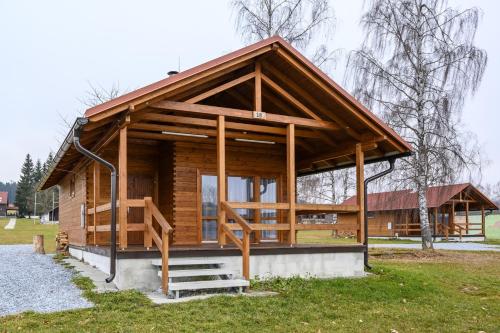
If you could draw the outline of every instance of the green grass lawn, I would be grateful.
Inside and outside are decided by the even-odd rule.
[[[328,230],[302,230],[298,232],[297,239],[298,243],[307,244],[356,244],[356,240],[354,237],[350,238],[342,238],[332,237],[332,231]],[[396,244],[421,243],[416,241],[399,239],[371,239],[368,241],[372,244]]]
[[[58,231],[58,225],[52,225],[54,224],[46,225],[41,224],[38,219],[33,222],[33,219],[18,218],[16,224],[15,229],[11,230],[5,230],[4,228],[10,219],[0,218],[0,244],[32,244],[34,235],[43,234],[44,238],[45,252],[50,253],[55,252],[55,237]]]
[[[77,283],[85,290],[85,295],[96,304],[92,309],[78,310],[47,314],[24,313],[19,315],[0,318],[0,328],[7,332],[19,331],[74,332],[335,332],[389,332],[393,329],[399,332],[498,332],[500,325],[500,253],[471,253],[433,252],[429,254],[413,251],[390,252],[379,250],[372,260],[374,274],[366,278],[321,280],[285,279],[254,283],[252,288],[278,291],[280,295],[265,297],[236,297],[220,296],[204,300],[160,306],[151,304],[145,296],[135,291],[99,294],[89,291],[91,284],[86,278],[76,278]]]

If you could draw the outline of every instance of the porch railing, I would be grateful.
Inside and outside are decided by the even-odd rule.
[[[273,224],[255,223],[248,223],[235,209],[267,209],[286,210],[290,208],[290,203],[270,203],[248,202],[221,202],[221,209],[225,211],[227,218],[234,220],[236,223],[222,223],[221,228],[223,233],[239,248],[242,253],[242,274],[245,279],[250,280],[250,236],[253,231],[290,231],[292,228],[289,223],[277,223]],[[296,204],[296,214],[302,214],[311,212],[322,213],[357,212],[360,208],[356,205],[334,205],[312,204]],[[297,223],[292,230],[335,230],[339,227],[334,224],[305,224]],[[235,233],[235,231],[242,231],[242,235],[241,240]]]
[[[169,237],[173,229],[157,207],[153,202],[151,197],[146,197],[143,199],[127,199],[126,204],[127,208],[136,207],[144,207],[144,223],[126,223],[127,231],[144,231],[144,245],[147,249],[151,248],[154,242],[162,256],[162,289],[165,294],[168,293],[168,280]],[[87,210],[87,215],[93,215],[111,210],[111,203],[107,203]],[[93,232],[109,232],[111,229],[111,225],[97,225],[87,226],[87,230]],[[153,220],[156,220],[160,230],[153,227]],[[118,231],[120,227],[118,223],[116,227]],[[117,208],[121,203],[117,201]]]

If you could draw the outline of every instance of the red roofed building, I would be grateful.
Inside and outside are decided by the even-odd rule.
[[[497,206],[474,186],[468,183],[430,187],[427,192],[427,203],[429,210],[429,219],[434,236],[463,235],[484,236],[484,222],[486,210],[498,210]],[[421,236],[417,192],[410,190],[400,190],[400,191],[373,193],[368,195],[368,232],[370,236]],[[356,215],[348,213],[338,214],[338,221],[339,229],[356,231]],[[356,195],[346,200],[343,204],[349,205],[356,203]],[[480,212],[481,217],[479,220],[470,218],[471,212]]]
[[[7,215],[8,199],[8,192],[0,192],[0,217],[4,217]]]

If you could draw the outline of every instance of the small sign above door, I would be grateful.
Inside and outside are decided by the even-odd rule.
[[[258,119],[266,119],[266,113],[261,111],[253,111],[253,118]]]

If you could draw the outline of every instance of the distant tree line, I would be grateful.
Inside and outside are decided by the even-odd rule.
[[[21,169],[21,174],[17,186],[15,198],[15,203],[19,210],[19,214],[22,216],[38,215],[46,213],[54,207],[57,207],[59,193],[57,187],[53,187],[45,190],[37,192],[37,189],[44,175],[48,172],[53,160],[53,155],[51,151],[43,164],[39,158],[35,163],[34,163],[30,154],[27,154]]]

